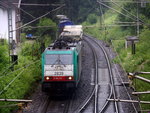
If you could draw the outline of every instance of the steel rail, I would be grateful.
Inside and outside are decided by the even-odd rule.
[[[102,113],[106,108],[109,102],[110,101],[106,101],[101,110],[100,109],[100,113]],[[110,85],[111,89],[110,93],[108,97],[110,99],[111,98],[113,93],[112,88],[112,84],[111,87]],[[86,36],[90,38],[92,37],[90,37],[86,35]],[[93,41],[92,39],[91,40]],[[94,41],[94,42],[95,42],[96,41]]]
[[[78,112],[77,113],[79,113],[83,111],[85,107],[89,102],[93,96],[95,92],[95,88],[97,87],[94,87],[91,94],[90,95],[86,100],[82,106],[77,110]],[[76,110],[75,112],[76,113]]]
[[[86,40],[88,39],[84,39],[90,46],[93,51],[93,53],[95,61],[95,92],[94,105],[94,113],[97,113],[98,109],[98,103],[97,105],[98,101],[98,59],[97,61],[98,58],[96,54],[96,53],[95,49],[94,49],[89,41]]]
[[[55,105],[54,109],[50,109],[54,111],[56,110],[56,109],[59,105],[60,104],[56,102],[62,102],[60,101],[56,101],[52,100],[50,96],[46,95],[45,99],[42,101],[38,109],[37,113],[49,113],[50,112],[49,107],[53,107],[51,106]],[[72,99],[74,96],[75,95],[69,94],[68,97],[69,95],[68,100],[65,101],[64,106],[64,108],[60,111],[63,113],[69,113],[70,103],[71,105]]]
[[[74,98],[75,95],[73,94],[69,94],[68,102],[67,100],[65,106],[65,107],[63,111],[63,113],[69,113],[69,109],[73,98]]]
[[[111,81],[111,86],[112,84],[111,89],[112,87],[113,98],[116,99],[118,99],[116,97],[115,86],[114,85],[113,74],[110,61],[106,51],[102,45],[101,45],[90,37],[91,36],[86,35],[84,36],[88,37],[99,46],[102,50],[105,56],[107,63],[108,68]],[[109,102],[107,100],[105,104],[103,107],[100,112],[100,113],[104,112]],[[114,102],[115,108],[116,111],[114,112],[119,113],[118,106],[117,102]],[[111,97],[110,95],[109,99]]]
[[[37,113],[46,113],[48,106],[50,103],[51,102],[49,97],[47,95],[44,100],[39,107]]]
[[[80,108],[78,111],[78,112],[82,112],[87,105],[95,94],[94,103],[94,113],[97,113],[98,108],[97,110],[98,103],[97,105],[98,98],[97,100],[98,96],[97,97],[98,93],[98,64],[97,59],[98,59],[95,51],[94,50],[94,49],[90,43],[91,42],[89,42],[85,39],[84,39],[89,45],[92,50],[92,52],[94,56],[95,71],[95,76],[96,74],[95,79],[95,86],[92,91],[92,92],[89,97],[88,97],[84,103]]]

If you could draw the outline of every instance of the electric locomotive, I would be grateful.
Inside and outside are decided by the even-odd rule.
[[[63,40],[63,38],[59,38],[59,39],[55,41],[55,43],[46,48],[42,55],[42,91],[46,92],[50,92],[51,95],[57,95],[64,94],[64,92],[68,91],[72,91],[76,88],[78,83],[80,79],[82,67],[82,45],[81,41],[77,42],[71,43],[68,42]]]

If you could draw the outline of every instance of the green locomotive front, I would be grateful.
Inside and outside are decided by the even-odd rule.
[[[59,93],[63,92],[64,91],[70,91],[75,89],[73,88],[76,88],[80,78],[81,72],[81,56],[82,58],[81,51],[81,44],[77,44],[76,46],[71,47],[67,49],[54,49],[51,47],[46,48],[42,55],[42,91],[47,92],[51,92],[51,93],[59,91]]]

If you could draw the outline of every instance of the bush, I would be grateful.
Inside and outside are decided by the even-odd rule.
[[[9,58],[8,49],[8,45],[6,41],[5,39],[4,44],[1,44],[0,42],[0,72],[3,72],[1,71],[5,69],[9,66],[7,65],[9,62]],[[0,76],[1,76],[1,75],[0,74]]]
[[[31,50],[32,44],[26,43],[25,45],[24,43],[22,48],[23,48],[20,55],[19,53],[18,65],[15,65],[14,67],[14,71],[10,70],[9,72],[8,70],[6,75],[2,77],[1,75],[0,80],[0,94],[0,98],[13,99],[20,99],[24,98],[26,94],[31,93],[31,89],[34,87],[33,83],[34,83],[39,80],[40,80],[41,70],[40,61],[38,57],[36,56],[32,56],[32,54]],[[11,113],[12,111],[13,110],[17,108],[15,107],[8,108],[10,107],[6,108],[2,108],[0,109],[0,113]],[[0,106],[14,104],[16,104],[16,102],[0,102]],[[34,50],[38,49],[38,44],[35,44],[35,47],[32,49]],[[37,61],[33,61],[32,58],[35,60]]]
[[[88,22],[91,24],[95,24],[97,21],[97,16],[94,14],[90,14],[87,19],[87,23]]]

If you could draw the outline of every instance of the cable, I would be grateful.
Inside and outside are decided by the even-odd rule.
[[[103,5],[104,6],[113,10],[116,12],[120,13],[122,15],[131,19],[135,21],[135,19],[127,15],[126,15],[119,11],[103,3],[99,1],[97,1],[98,3]]]
[[[19,8],[15,5],[13,3],[14,6],[22,11],[33,18],[33,19],[37,18],[35,17],[26,11],[19,7]]]
[[[10,83],[0,92],[0,95],[13,83],[25,70],[26,69],[22,70]]]
[[[136,3],[134,4],[138,3],[141,3],[142,1],[141,2],[139,1],[116,1],[114,2],[121,3]],[[111,1],[101,1],[104,3],[111,3]],[[150,3],[150,1],[143,1],[145,3]]]
[[[37,17],[35,17],[21,8],[18,8],[25,13],[30,16],[34,19]]]
[[[136,21],[139,20],[143,23],[145,22],[139,18],[135,15],[130,12],[126,9],[122,7],[116,3],[112,0],[111,0],[113,4],[114,4],[120,8],[125,11],[129,14],[137,19]]]
[[[11,8],[9,7],[11,6],[7,6],[9,5],[3,2],[1,0],[0,3],[1,4],[5,7]]]
[[[102,10],[102,5],[100,3],[100,10],[102,18],[102,20],[104,24],[105,37],[106,40],[106,26],[105,21],[104,14]],[[98,0],[97,1],[98,3]],[[102,24],[101,23],[101,25],[102,25]]]
[[[122,24],[118,25],[114,24],[108,24],[110,25],[106,24],[104,25],[109,27],[116,26],[120,26],[124,27],[131,26],[137,26],[137,24]]]
[[[102,20],[104,24],[105,27],[104,15],[102,14],[104,14],[102,10],[102,5],[100,3],[100,13],[101,11]],[[98,2],[98,1],[97,0],[97,2]]]
[[[14,71],[2,76],[0,76],[0,79],[4,77],[4,76],[8,76],[9,75],[22,69],[27,68],[31,65],[36,63],[40,61],[41,60],[38,60],[34,62],[24,66]]]
[[[54,28],[58,26],[26,26],[28,27],[24,27],[24,29],[30,28],[34,29],[39,28]]]
[[[25,24],[19,27],[14,30],[12,30],[12,32],[25,27],[26,26],[42,18],[55,11],[56,11],[65,6],[66,5],[63,5],[59,7],[50,11],[43,15]]]
[[[23,70],[10,82],[9,83],[0,93],[0,96],[13,82],[24,72],[27,68]],[[32,70],[30,68],[30,70],[28,72]]]
[[[26,3],[22,3],[19,5],[28,6],[61,6],[63,4],[38,4]],[[17,3],[13,3],[11,4],[18,5],[18,3]]]
[[[0,74],[1,75],[6,73],[8,69],[9,69],[19,60],[17,60],[10,65],[11,66],[6,67],[6,69],[1,73]],[[1,77],[1,76],[0,75],[0,77]]]

